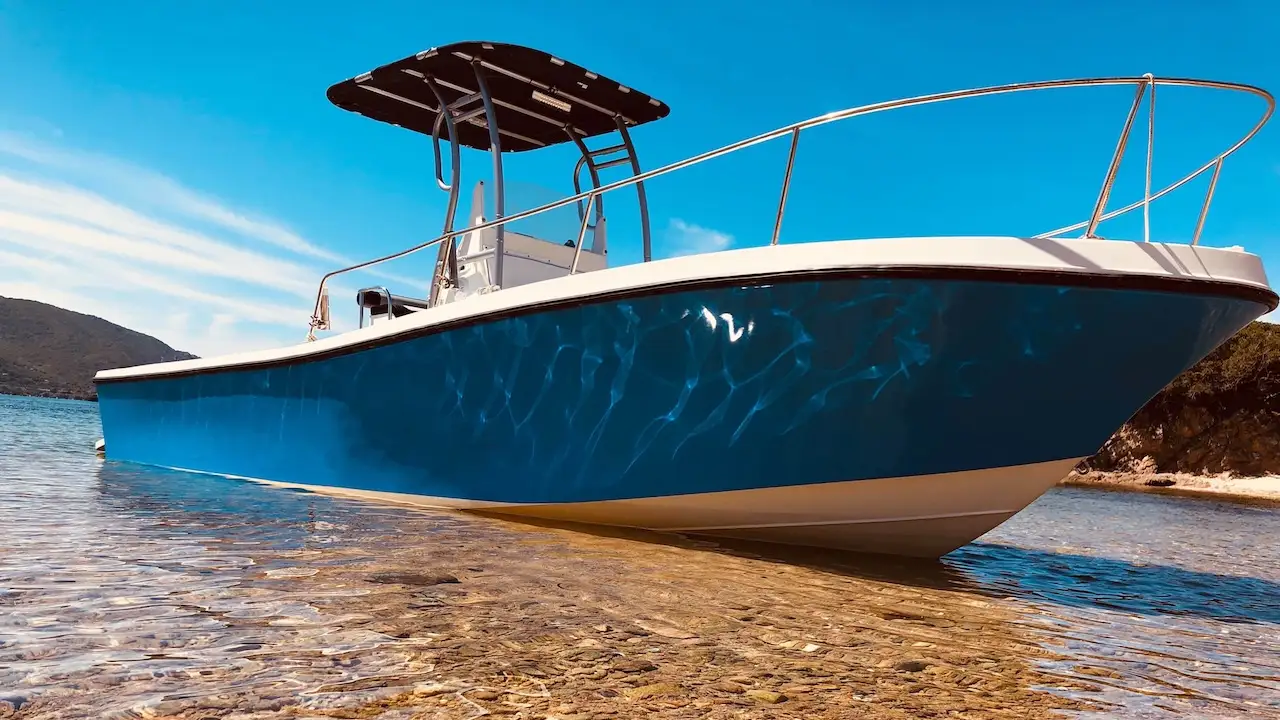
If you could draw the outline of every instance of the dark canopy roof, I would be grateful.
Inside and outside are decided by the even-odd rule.
[[[582,138],[616,131],[615,116],[621,116],[630,127],[666,117],[670,110],[664,103],[583,68],[540,51],[511,44],[468,41],[438,47],[383,66],[330,87],[326,96],[338,107],[425,134],[430,135],[439,112],[439,103],[423,78],[432,76],[448,103],[479,90],[471,61],[478,59],[493,98],[502,151],[524,151],[571,141],[564,127],[575,127]],[[482,116],[458,125],[459,144],[478,149],[489,149],[488,128]],[[465,109],[480,106],[478,99]]]

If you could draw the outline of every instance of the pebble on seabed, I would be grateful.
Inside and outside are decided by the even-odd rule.
[[[410,570],[423,549],[408,542],[381,544],[376,555],[359,554],[344,563],[342,547],[306,555],[308,572],[263,572],[266,583],[287,579],[289,596],[311,598],[306,615],[323,630],[312,649],[261,642],[240,644],[251,666],[219,668],[208,681],[222,690],[135,709],[141,717],[206,718],[231,712],[254,718],[475,717],[481,712],[521,718],[727,718],[769,709],[778,717],[835,718],[855,707],[858,718],[932,717],[962,708],[970,718],[1039,718],[1084,704],[1034,688],[1065,684],[1035,671],[1019,648],[1028,647],[1003,612],[989,602],[976,606],[966,594],[876,581],[834,572],[682,547],[516,526],[476,518],[481,529],[508,535],[500,542],[476,542],[474,535],[432,534],[432,563],[465,569],[483,558],[485,573]],[[254,687],[251,668],[292,663],[294,682]],[[325,642],[370,631],[381,640],[345,649]],[[240,623],[273,627],[279,618],[248,613]],[[58,704],[52,702],[29,717],[55,717]]]
[[[99,717],[263,720],[473,718],[483,710],[504,718],[886,718],[1039,718],[1089,703],[1116,717],[1171,708],[1187,717],[1252,717],[1279,710],[1274,672],[1278,546],[1256,540],[1279,517],[1273,509],[1187,501],[1162,495],[1056,490],[999,530],[995,541],[962,548],[944,564],[954,572],[876,580],[859,561],[782,563],[772,552],[744,553],[671,538],[614,539],[454,514],[412,511],[265,488],[234,480],[123,468],[93,457],[84,447],[100,432],[95,409],[60,405],[34,414],[26,400],[1,399],[0,442],[0,518],[0,717],[34,720]],[[67,413],[80,413],[71,433],[85,438],[67,455]],[[461,687],[427,698],[411,691],[435,683]],[[957,574],[974,584],[948,585]],[[1184,521],[1168,523],[1172,508]]]
[[[969,718],[1038,718],[1087,705],[1036,688],[1072,684],[1037,672],[1021,649],[1030,647],[995,603],[976,603],[963,593],[897,584],[717,552],[476,520],[492,532],[523,532],[497,543],[443,542],[437,532],[431,550],[433,565],[466,568],[484,556],[485,574],[409,570],[422,550],[410,545],[380,548],[379,556],[354,563],[328,563],[316,575],[296,578],[294,592],[318,591],[314,605],[326,616],[344,617],[347,629],[366,627],[404,640],[332,658],[398,652],[431,670],[424,679],[408,686],[389,683],[377,697],[362,701],[339,697],[324,706],[304,698],[281,711],[329,717],[389,717],[404,710],[462,718],[483,712],[528,718],[651,717],[726,718],[763,710],[797,718],[841,717],[855,706],[858,718],[929,718],[963,708]],[[353,587],[378,588],[357,597],[341,592]],[[434,593],[424,605],[423,586]]]

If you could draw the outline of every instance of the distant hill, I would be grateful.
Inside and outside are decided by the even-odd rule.
[[[197,356],[171,348],[156,338],[116,325],[100,318],[33,301],[0,297],[0,394],[27,395],[83,399],[97,399],[92,379],[98,370],[165,361],[191,359]]]

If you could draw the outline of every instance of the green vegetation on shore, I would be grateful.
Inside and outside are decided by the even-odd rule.
[[[1280,325],[1255,321],[1176,379],[1149,402],[1084,465],[1085,469],[1117,472],[1215,474],[1226,472],[1249,476],[1280,474]]]

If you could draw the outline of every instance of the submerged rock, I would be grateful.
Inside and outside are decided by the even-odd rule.
[[[683,688],[678,684],[670,682],[662,682],[631,688],[623,691],[624,695],[631,699],[639,699],[660,696],[670,696],[682,694]]]
[[[784,694],[777,692],[759,689],[750,689],[745,692],[745,696],[755,701],[767,704],[775,704],[784,702],[788,699]]]
[[[714,690],[734,694],[743,694],[746,689],[740,684],[727,680],[723,680],[711,684],[709,687]]]
[[[452,584],[461,582],[458,578],[450,574],[440,573],[411,573],[385,572],[383,573],[375,573],[366,578],[370,582],[385,584],[396,584],[418,586],[429,586],[443,584]]]
[[[619,671],[627,673],[635,673],[648,672],[656,669],[656,665],[648,661],[641,659],[626,659],[613,664],[612,668]]]
[[[422,698],[433,697],[444,694],[457,692],[460,688],[452,685],[440,683],[426,683],[415,686],[412,691],[413,696]]]

